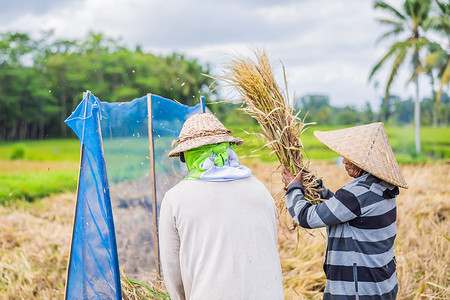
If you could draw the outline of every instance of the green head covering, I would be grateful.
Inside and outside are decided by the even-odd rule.
[[[207,170],[201,168],[201,166],[206,159],[210,157],[214,152],[215,156],[214,161],[215,165],[220,167],[224,166],[225,162],[228,157],[227,149],[229,148],[233,149],[236,147],[234,143],[226,142],[223,143],[201,146],[194,149],[190,150],[184,152],[184,156],[185,162],[189,172],[185,179],[192,178],[199,179],[202,173]]]

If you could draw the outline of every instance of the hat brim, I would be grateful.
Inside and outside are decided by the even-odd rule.
[[[180,143],[173,149],[169,152],[168,157],[177,157],[183,152],[194,149],[201,146],[216,144],[226,142],[230,142],[240,145],[244,142],[241,138],[237,137],[233,137],[227,134],[222,134],[224,135],[206,136],[190,139],[186,141]]]
[[[358,167],[371,174],[393,185],[407,189],[408,185],[402,175],[391,148],[383,127],[382,133],[379,137],[378,142],[383,144],[382,148],[373,147],[370,149],[357,142],[356,135],[350,135],[347,133],[357,127],[347,129],[330,131],[314,131],[315,137],[331,150],[343,157]],[[375,126],[378,124],[371,124],[358,126],[360,130],[364,131],[372,125]],[[369,153],[371,158],[369,161]]]

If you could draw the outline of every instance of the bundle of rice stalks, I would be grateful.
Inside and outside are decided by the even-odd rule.
[[[162,279],[157,279],[155,283],[150,282],[144,283],[130,278],[121,271],[121,278],[122,298],[125,300],[146,300],[163,299],[170,300],[170,297],[164,289],[164,283]]]
[[[288,169],[294,174],[302,173],[302,181],[305,193],[305,198],[312,203],[316,204],[320,202],[320,197],[316,188],[317,184],[314,174],[308,170],[309,165],[309,161],[305,161],[302,154],[303,146],[300,137],[309,124],[305,123],[298,116],[300,112],[294,115],[294,109],[289,103],[288,97],[280,90],[278,85],[275,80],[274,75],[265,50],[259,50],[257,49],[253,51],[257,61],[255,62],[249,58],[234,58],[226,68],[225,74],[215,79],[224,82],[228,85],[235,88],[242,97],[243,103],[242,110],[258,121],[263,132],[258,135],[265,140],[265,144],[278,159],[281,164],[285,164]],[[283,67],[283,73],[285,81],[287,96],[287,85],[285,73]]]

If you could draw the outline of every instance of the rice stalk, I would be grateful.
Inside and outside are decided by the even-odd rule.
[[[125,275],[121,270],[121,281],[122,295],[122,299],[127,300],[162,300],[160,299],[170,300],[170,297],[164,288],[164,281],[160,278],[156,278],[155,283],[149,281],[145,283],[132,279]]]
[[[256,62],[247,57],[232,59],[230,63],[225,69],[225,74],[215,79],[223,82],[227,85],[235,88],[242,98],[242,110],[255,119],[260,125],[265,142],[265,146],[275,155],[280,163],[285,165],[294,174],[302,173],[302,183],[305,193],[305,199],[314,204],[318,204],[321,200],[317,188],[317,183],[315,175],[309,171],[309,161],[304,160],[302,152],[304,148],[300,138],[301,134],[311,123],[306,123],[295,114],[287,96],[281,91],[275,79],[266,51],[257,49],[253,51],[256,58]],[[283,73],[287,92],[287,86],[285,72],[283,66]]]

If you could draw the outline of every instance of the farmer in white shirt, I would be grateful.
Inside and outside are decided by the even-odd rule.
[[[239,299],[272,300],[283,299],[282,275],[277,248],[277,217],[273,198],[263,184],[251,175],[251,170],[240,164],[237,156],[233,149],[243,143],[242,139],[232,137],[229,130],[213,115],[204,113],[191,116],[184,124],[177,141],[178,145],[169,153],[169,157],[178,157],[185,162],[190,174],[177,185],[167,192],[162,203],[159,224],[161,262],[165,283],[172,300],[185,299],[225,299]]]

